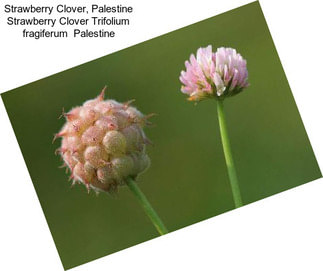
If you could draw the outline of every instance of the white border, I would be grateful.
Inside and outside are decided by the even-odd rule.
[[[322,250],[323,238],[323,221],[322,217],[323,199],[323,185],[321,179],[279,194],[164,236],[144,243],[72,269],[76,270],[216,270],[323,270]],[[1,38],[0,65],[0,90],[5,91],[19,86],[126,47],[234,8],[251,1],[169,1],[112,1],[110,3],[132,4],[136,10],[133,17],[133,25],[116,39],[105,44],[95,41],[27,41],[19,38],[0,21]],[[0,235],[1,262],[0,270],[63,270],[53,241],[2,102],[0,102],[0,156],[2,191],[0,199],[1,212]],[[260,2],[308,134],[321,169],[323,164],[323,134],[322,123],[323,109],[321,102],[323,97],[321,84],[323,56],[321,1],[280,1],[264,0]],[[29,0],[28,3],[44,3],[44,1]],[[1,4],[0,19],[4,15]],[[107,2],[96,0],[97,4]],[[72,1],[79,4],[83,1]]]

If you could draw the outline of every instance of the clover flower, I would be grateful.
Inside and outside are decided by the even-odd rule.
[[[154,114],[144,115],[134,107],[130,106],[131,101],[124,103],[120,103],[114,100],[104,100],[105,87],[97,98],[84,102],[82,106],[75,107],[67,113],[63,112],[66,122],[60,131],[55,135],[54,140],[60,136],[62,139],[61,146],[57,151],[62,157],[64,164],[71,172],[70,179],[73,179],[73,184],[77,182],[84,184],[89,192],[92,188],[96,193],[103,192],[114,193],[121,186],[126,184],[136,197],[158,232],[162,235],[168,233],[167,229],[145,196],[136,183],[137,176],[145,171],[150,165],[150,160],[146,152],[146,144],[150,143],[143,130],[144,125],[150,124],[147,119]]]
[[[224,98],[236,95],[249,86],[248,79],[248,73],[246,61],[234,48],[218,48],[216,52],[212,52],[212,46],[210,45],[205,48],[198,48],[196,58],[192,53],[189,60],[185,62],[186,71],[182,71],[179,78],[182,84],[181,91],[189,96],[188,100],[197,102],[209,98],[213,98],[216,100],[220,134],[229,178],[233,196],[235,207],[239,207],[243,205],[237,175],[234,163],[228,133],[225,116],[224,107]]]
[[[195,101],[200,101],[207,98],[225,99],[225,97],[236,95],[249,85],[248,82],[248,74],[246,62],[239,53],[237,53],[235,49],[222,47],[218,48],[216,52],[212,52],[212,46],[210,45],[205,48],[199,48],[197,51],[196,58],[192,53],[189,60],[185,62],[186,71],[181,71],[180,80],[183,84],[181,90],[184,93],[190,96],[188,100]]]
[[[145,145],[150,142],[142,129],[148,118],[128,103],[123,104],[112,100],[104,100],[104,89],[97,98],[87,101],[81,106],[73,108],[70,112],[64,114],[66,119],[66,123],[56,137],[62,137],[62,141],[61,146],[58,150],[63,159],[65,164],[71,171],[71,178],[84,184],[88,190],[91,188],[96,191],[114,192],[121,185],[125,184],[125,181],[129,176],[134,178],[150,166],[150,160],[145,151]]]

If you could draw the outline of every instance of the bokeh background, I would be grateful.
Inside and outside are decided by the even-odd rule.
[[[187,101],[185,96],[180,91],[179,73],[184,67],[184,61],[199,48],[210,44],[215,48],[225,46],[236,48],[248,62],[250,87],[240,94],[225,101],[225,108],[233,153],[244,203],[249,203],[321,177],[320,171],[258,2],[250,4],[126,49],[29,84],[2,94],[5,105],[64,267],[66,269],[159,236],[130,191],[125,186],[114,199],[104,194],[87,193],[85,187],[76,185],[73,189],[63,169],[59,169],[60,158],[54,155],[55,149],[59,147],[59,142],[52,143],[53,136],[65,122],[57,119],[63,107],[68,110],[86,100],[97,96],[104,85],[108,85],[108,97],[121,101],[136,99],[135,105],[144,113],[159,113],[154,119],[155,126],[146,129],[147,136],[155,143],[148,150],[152,163],[151,168],[139,177],[139,185],[168,227],[172,231],[230,210],[234,207],[219,134],[215,100],[204,101],[196,105]]]

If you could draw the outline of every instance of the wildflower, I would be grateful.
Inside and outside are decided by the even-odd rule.
[[[221,100],[227,97],[235,95],[242,91],[244,88],[248,87],[248,74],[246,62],[239,53],[237,53],[235,49],[222,47],[217,49],[215,53],[212,52],[212,46],[210,45],[205,48],[200,48],[197,50],[196,59],[193,53],[190,57],[190,60],[185,62],[186,71],[181,71],[180,80],[183,84],[181,90],[184,93],[190,96],[188,100],[195,101],[199,101],[208,98],[215,98]]]

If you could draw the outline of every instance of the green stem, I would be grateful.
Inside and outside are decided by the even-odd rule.
[[[165,234],[169,232],[168,231],[156,212],[151,205],[146,197],[132,178],[128,178],[126,182],[129,188],[133,193],[139,201],[145,212],[152,222],[161,236]]]
[[[230,144],[226,123],[223,105],[223,101],[221,100],[217,100],[217,108],[219,124],[221,137],[223,148],[226,163],[232,191],[233,195],[234,203],[236,208],[243,206],[242,202],[241,195],[236,172],[233,160]]]

